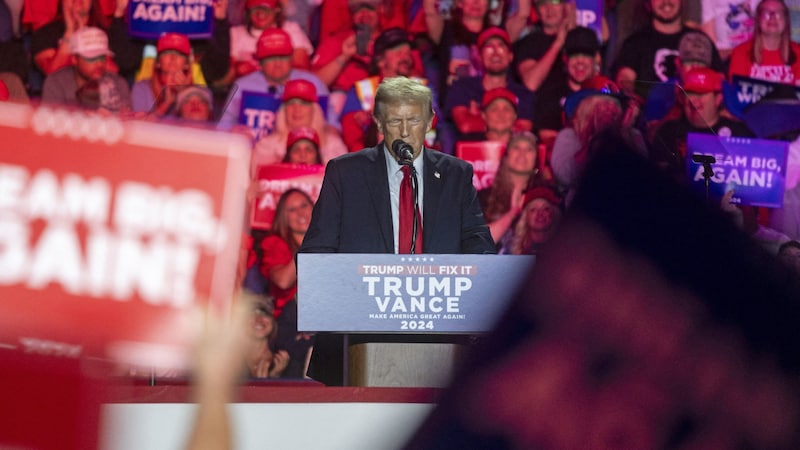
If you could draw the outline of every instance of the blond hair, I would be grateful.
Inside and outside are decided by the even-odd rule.
[[[383,107],[387,104],[418,104],[422,105],[429,121],[434,116],[432,94],[430,89],[418,81],[401,76],[384,79],[379,85],[375,94],[374,107],[374,114],[379,119],[384,117]]]

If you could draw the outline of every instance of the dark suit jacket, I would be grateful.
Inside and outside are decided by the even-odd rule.
[[[327,166],[321,191],[313,212],[311,222],[299,251],[307,253],[394,253],[394,238],[384,146],[382,141],[378,146],[341,156],[330,161]],[[496,249],[485,221],[472,183],[473,173],[471,165],[459,159],[436,151],[424,150],[423,251],[430,254],[495,253]],[[347,382],[346,341],[342,334],[318,333],[315,338],[314,348],[308,374],[315,379],[329,385],[341,385]],[[458,337],[414,335],[382,335],[361,334],[349,336],[349,343],[382,341],[387,342],[454,342],[469,341],[467,337]]]
[[[394,253],[394,238],[384,146],[382,141],[378,146],[341,156],[330,161],[327,166],[321,191],[313,212],[311,222],[299,251],[307,253]],[[424,149],[423,253],[436,254],[496,253],[496,249],[483,216],[472,181],[473,173],[472,166],[464,161],[443,153]]]

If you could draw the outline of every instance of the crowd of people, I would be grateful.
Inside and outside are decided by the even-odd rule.
[[[782,0],[745,1],[736,12],[737,26],[718,17],[727,13],[710,0],[702,1],[702,23],[695,26],[684,21],[687,6],[683,0],[641,0],[641,6],[648,19],[638,31],[615,25],[611,1],[593,24],[578,25],[575,4],[568,0],[520,0],[513,2],[423,0],[420,9],[405,0],[214,0],[212,36],[199,40],[171,31],[150,42],[129,36],[129,0],[1,0],[0,9],[0,100],[65,105],[128,118],[207,126],[253,135],[253,167],[276,163],[322,165],[349,153],[376,146],[395,132],[374,108],[382,81],[404,76],[430,88],[433,114],[423,147],[456,156],[461,142],[494,141],[505,145],[492,185],[476,193],[497,253],[536,254],[552,237],[573,197],[596,137],[612,129],[634,150],[686,184],[687,135],[692,132],[726,137],[755,137],[749,126],[725,109],[723,86],[737,75],[793,86],[800,84],[800,46],[791,39],[790,11]],[[250,354],[249,374],[255,377],[302,376],[312,340],[296,330],[296,255],[309,228],[314,199],[302,190],[289,190],[279,200],[272,229],[253,231],[247,285],[271,300],[255,309],[253,328],[258,344]],[[791,256],[800,246],[784,243],[800,240],[800,202],[792,203],[798,180],[787,182],[787,201],[778,213],[738,207],[746,232]],[[269,126],[248,124],[242,111],[249,93],[265,94],[275,101],[274,120]],[[795,141],[798,129],[790,129],[765,137]],[[614,41],[624,31],[631,32],[618,46]],[[333,164],[327,170],[346,170],[347,164]],[[425,242],[425,251],[434,251],[438,242]]]

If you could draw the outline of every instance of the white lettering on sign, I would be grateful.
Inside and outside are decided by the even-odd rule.
[[[29,353],[43,355],[75,358],[79,357],[82,351],[82,346],[78,345],[59,342],[35,338],[25,337],[21,337],[20,342],[25,353]]]
[[[32,128],[38,135],[45,135],[49,134],[58,137],[67,136],[74,140],[86,140],[90,142],[102,141],[110,145],[116,143],[123,137],[124,129],[119,119],[112,117],[102,117],[96,114],[88,114],[82,111],[72,111],[60,109],[53,109],[46,107],[39,107],[32,117]]]
[[[246,119],[246,126],[256,129],[263,129],[272,130],[275,125],[275,112],[271,111],[251,108],[245,108],[243,112],[244,112]]]
[[[191,304],[195,297],[195,278],[202,253],[215,254],[224,249],[227,239],[222,224],[215,214],[213,200],[204,192],[192,189],[177,190],[135,182],[122,182],[114,190],[108,180],[98,177],[85,179],[76,174],[68,173],[60,176],[45,168],[30,174],[24,167],[0,164],[0,285],[20,284],[32,289],[44,289],[54,284],[71,294],[127,300],[136,294],[146,303],[180,308]]]
[[[429,296],[443,295],[446,296],[460,296],[472,287],[472,280],[467,277],[443,277],[439,278],[435,277],[396,277],[389,276],[385,277],[362,277],[362,281],[367,284],[368,295],[372,296],[379,295],[388,296],[393,295],[398,296],[406,294],[417,295],[427,292]]]
[[[206,16],[207,5],[178,5],[174,6],[170,5],[164,6],[157,4],[153,4],[147,5],[143,3],[139,3],[135,8],[133,14],[133,19],[160,22],[200,22],[204,20]]]
[[[459,312],[459,297],[429,297],[411,297],[407,299],[399,296],[393,299],[390,297],[383,297],[375,296],[376,305],[382,314],[388,311],[393,313],[400,312],[408,313],[409,312],[425,312],[440,313],[443,311],[450,313],[455,313]]]

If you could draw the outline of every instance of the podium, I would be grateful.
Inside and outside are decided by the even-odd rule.
[[[298,254],[298,331],[318,332],[312,362],[312,377],[327,384],[341,384],[358,386],[445,387],[460,357],[477,338],[491,329],[534,264],[534,256],[490,255],[445,255],[347,254]]]

